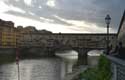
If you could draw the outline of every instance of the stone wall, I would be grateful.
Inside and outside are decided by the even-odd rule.
[[[0,48],[0,54],[13,54],[17,51],[16,50],[15,48]]]
[[[118,42],[122,42],[124,47],[125,47],[125,11],[124,11],[120,24],[118,32]]]

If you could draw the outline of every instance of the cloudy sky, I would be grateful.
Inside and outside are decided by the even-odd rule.
[[[15,26],[21,25],[25,27],[26,26],[30,26],[28,25],[34,26],[38,29],[46,29],[51,31],[55,33],[61,32],[62,33],[102,33],[106,32],[106,26],[104,18],[105,18],[106,14],[110,14],[111,18],[112,18],[110,26],[110,32],[114,33],[115,31],[116,33],[124,10],[125,8],[125,0],[0,0],[0,18],[4,20],[9,20],[15,22]]]

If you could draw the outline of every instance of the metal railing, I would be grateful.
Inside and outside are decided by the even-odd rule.
[[[111,65],[112,73],[113,73],[112,80],[125,80],[125,60],[122,60],[116,57],[111,56],[107,56],[107,58],[111,61]]]

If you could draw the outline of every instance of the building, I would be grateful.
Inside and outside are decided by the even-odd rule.
[[[16,31],[15,33],[16,29],[15,27],[14,29],[14,23],[11,21],[4,21],[0,19],[0,48],[15,48],[16,46]]]
[[[0,46],[2,46],[2,32],[0,32]]]
[[[37,32],[36,28],[33,26],[26,26],[25,28],[22,26],[17,26],[17,28],[18,32],[23,33],[28,33]]]
[[[1,43],[2,48],[16,48],[17,37],[15,36],[17,36],[16,32],[2,32],[2,36],[1,40],[2,44]]]
[[[11,21],[4,21],[0,19],[0,31],[3,31],[8,32],[6,31],[12,32],[14,29],[14,23]]]
[[[117,32],[118,36],[118,41],[123,43],[124,48],[125,46],[125,10],[124,12],[119,26],[118,33]]]
[[[107,57],[111,62],[112,77],[112,80],[125,80],[125,53],[124,55],[125,51],[124,52],[125,48],[125,12],[124,10],[123,16],[122,16],[118,31],[117,36],[118,34],[118,39],[117,37],[118,42],[116,43],[122,42],[123,46],[121,53],[118,53],[118,55],[112,56],[107,56]]]

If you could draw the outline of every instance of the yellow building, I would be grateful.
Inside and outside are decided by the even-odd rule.
[[[1,40],[2,44],[2,48],[15,48],[16,46],[17,40],[17,36],[16,32],[2,32],[2,39]]]
[[[17,43],[17,37],[16,28],[14,27],[14,23],[11,21],[5,21],[0,19],[0,48],[15,48]]]

